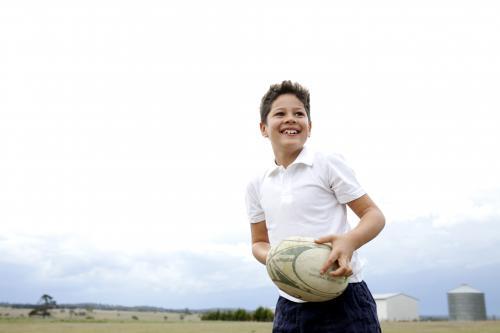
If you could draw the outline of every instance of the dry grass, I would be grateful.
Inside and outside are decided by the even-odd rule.
[[[17,322],[12,321],[8,323],[0,321],[0,333],[115,333],[185,333],[259,333],[270,332],[272,327],[272,323],[253,323],[245,322],[241,323],[229,322],[180,322],[176,323],[172,322],[161,323],[147,322],[128,322],[124,323],[116,322],[95,323],[75,322],[43,322],[39,320],[35,322]]]
[[[139,321],[158,322],[200,321],[200,316],[197,314],[184,314],[176,313],[154,312],[122,311],[100,310],[75,309],[72,315],[68,309],[56,309],[51,310],[52,320],[72,320],[76,321],[87,320],[88,316],[91,320],[98,321],[134,321],[133,316],[137,317]],[[17,309],[0,307],[0,318],[13,318],[28,317],[29,309]],[[84,313],[84,315],[78,315],[78,313]],[[181,314],[183,318],[181,321]]]
[[[184,319],[180,320],[180,314],[174,313],[167,313],[115,311],[107,311],[95,310],[89,313],[90,320],[85,317],[74,317],[70,319],[68,311],[62,312],[58,310],[54,312],[54,317],[50,319],[32,318],[26,318],[29,310],[0,308],[0,333],[161,333],[257,333],[272,332],[272,323],[240,322],[201,322],[198,315],[186,315]],[[466,322],[386,322],[382,323],[383,333],[500,333],[500,321]],[[138,316],[139,320],[132,320],[133,315]],[[163,316],[168,316],[167,321]]]
[[[238,322],[168,322],[164,323],[152,322],[105,322],[101,323],[89,322],[62,322],[43,320],[0,320],[0,333],[122,333],[238,333],[271,333],[272,323]],[[383,333],[449,333],[453,332],[466,333],[500,333],[500,322],[491,322],[466,322],[462,323],[438,322],[396,323],[383,323]]]
[[[489,321],[467,322],[453,322],[443,321],[441,322],[386,322],[382,323],[382,331],[385,333],[449,333],[453,332],[464,333],[500,333],[500,321]]]

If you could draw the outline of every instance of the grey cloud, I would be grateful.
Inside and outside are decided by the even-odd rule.
[[[175,299],[188,299],[190,294],[208,298],[207,294],[228,292],[271,285],[267,278],[264,267],[254,261],[249,265],[249,258],[231,252],[231,248],[207,251],[203,253],[187,250],[171,252],[158,251],[139,254],[123,254],[116,252],[98,251],[92,248],[85,248],[82,241],[63,239],[56,237],[38,237],[36,242],[27,242],[22,246],[29,247],[30,253],[40,253],[36,258],[20,256],[16,248],[9,248],[8,244],[20,242],[0,242],[0,248],[6,255],[0,262],[3,269],[2,276],[12,276],[9,280],[4,279],[0,294],[7,295],[7,290],[36,289],[40,293],[56,290],[60,295],[60,299],[70,301],[102,301],[149,304],[154,301],[159,303],[159,298],[171,301]],[[37,295],[33,295],[28,299],[18,299],[23,293],[19,293],[16,300],[29,302]],[[17,265],[3,259],[16,256]],[[23,279],[14,278],[22,272]]]
[[[485,292],[489,314],[500,314],[500,292],[496,284],[500,276],[500,216],[493,214],[488,219],[461,219],[453,225],[435,226],[433,215],[412,220],[389,223],[379,236],[362,249],[362,255],[366,260],[364,275],[373,292],[405,292],[420,299],[421,314],[447,314],[446,292],[462,283],[467,283]],[[497,196],[483,193],[482,198],[476,203],[492,205],[499,201]]]
[[[367,259],[367,269],[375,273],[412,272],[424,269],[444,269],[452,267],[459,267],[470,268],[497,263],[500,263],[500,224],[497,219],[490,219],[486,221],[468,221],[444,227],[433,227],[432,218],[428,217],[409,221],[388,224],[379,237],[367,245],[362,252]]]

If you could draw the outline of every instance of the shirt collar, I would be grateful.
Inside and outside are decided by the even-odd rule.
[[[296,164],[302,164],[310,166],[314,165],[313,164],[313,154],[308,148],[304,146],[301,151],[297,157],[288,167],[288,168],[293,165]],[[270,176],[283,167],[276,164],[275,160],[274,160],[271,167],[270,167],[268,171],[267,176]]]

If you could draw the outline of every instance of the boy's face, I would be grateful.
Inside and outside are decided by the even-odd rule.
[[[303,104],[294,94],[284,94],[277,97],[271,105],[271,109],[266,119],[266,123],[260,123],[260,127],[262,135],[269,138],[274,150],[289,151],[295,151],[302,148],[310,135],[311,125]]]

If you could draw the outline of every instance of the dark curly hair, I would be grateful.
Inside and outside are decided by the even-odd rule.
[[[311,122],[310,111],[310,95],[308,90],[297,82],[293,83],[289,80],[286,80],[276,84],[271,85],[269,89],[266,93],[261,99],[260,110],[261,122],[265,124],[267,121],[267,116],[270,112],[272,103],[281,95],[286,94],[294,94],[303,104],[308,118]]]

